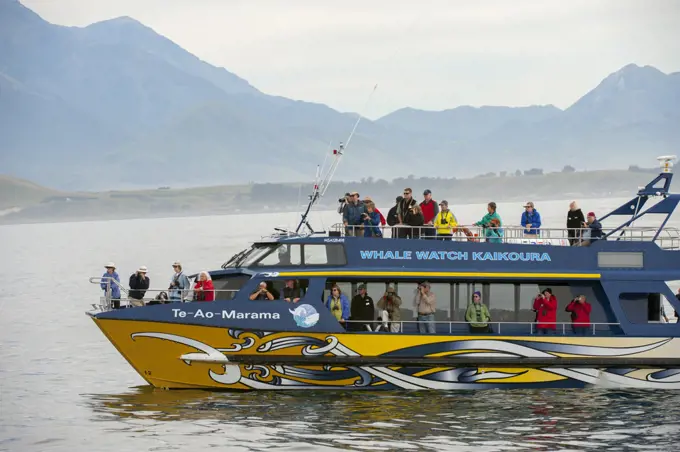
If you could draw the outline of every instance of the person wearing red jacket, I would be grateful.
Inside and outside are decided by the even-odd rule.
[[[568,305],[565,310],[571,313],[572,327],[574,334],[584,336],[588,333],[590,322],[590,315],[592,307],[586,300],[585,295],[580,295],[571,301]]]
[[[194,300],[201,302],[211,302],[215,300],[215,295],[214,286],[209,273],[206,271],[201,271],[194,287]]]
[[[547,288],[535,298],[533,305],[533,309],[536,313],[537,333],[540,334],[549,334],[556,332],[557,307],[558,303],[550,288]]]

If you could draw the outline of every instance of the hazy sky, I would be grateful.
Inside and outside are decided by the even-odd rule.
[[[266,93],[327,104],[342,111],[357,111],[374,118],[404,106],[437,111],[462,105],[510,105],[553,104],[564,109],[610,74],[627,64],[652,65],[666,72],[680,71],[680,0],[485,0],[476,2],[449,0],[345,0],[341,1],[301,0],[21,0],[48,21],[59,24],[81,26],[119,16],[132,16],[211,64],[227,68]],[[367,110],[363,108],[375,83],[380,85]]]

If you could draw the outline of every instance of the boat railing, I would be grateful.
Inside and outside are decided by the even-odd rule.
[[[479,329],[471,333],[470,322],[464,321],[431,321],[434,325],[437,334],[458,334],[462,335],[475,334],[488,334],[539,335],[543,334],[554,335],[575,335],[574,324],[570,322],[552,322],[548,324],[544,322],[540,325],[550,325],[550,328],[539,330],[537,322],[502,321],[491,321],[487,322],[489,329],[486,333]],[[345,322],[349,327],[349,331],[378,332],[389,332],[394,324],[399,326],[395,331],[411,333],[418,331],[418,326],[425,323],[417,320],[407,321],[390,321],[386,322],[380,320],[372,321],[346,320]],[[620,323],[608,323],[596,322],[581,326],[583,329],[581,335],[621,335],[625,334],[620,330]]]
[[[528,234],[526,229],[522,226],[515,225],[501,226],[500,231],[475,225],[459,225],[451,230],[451,234],[438,234],[434,226],[409,226],[405,225],[385,226],[380,225],[372,228],[379,230],[383,238],[423,239],[520,244],[534,244],[564,246],[588,246],[592,241],[589,237],[590,230],[586,228],[540,228],[537,234]],[[603,228],[602,233],[606,240],[613,241],[656,242],[660,248],[668,250],[680,250],[680,229],[673,227],[667,227],[660,229],[656,227],[626,227],[624,228]],[[330,235],[349,237],[364,237],[365,230],[369,226],[346,226],[341,223],[336,223],[331,228]]]
[[[114,304],[114,300],[119,302],[121,307],[125,308],[140,307],[132,304],[133,300],[129,295],[130,290],[111,277],[90,277],[89,282],[93,284],[99,285],[103,282],[107,283],[107,287],[100,299],[100,304],[92,304],[93,309],[97,311],[108,311],[113,309]],[[145,295],[141,300],[146,305],[153,301],[158,300],[158,296],[164,292],[167,296],[172,291],[178,289],[150,289],[144,290]],[[233,298],[239,291],[238,289],[218,289],[210,291],[215,293],[215,299],[222,300],[228,300]],[[179,289],[181,292],[181,301],[176,302],[192,302],[197,291],[192,288],[190,289]],[[120,289],[121,295],[120,299],[116,299],[112,297],[113,286],[117,286]]]

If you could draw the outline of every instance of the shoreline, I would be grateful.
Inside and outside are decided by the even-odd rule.
[[[27,218],[4,216],[0,216],[0,226],[12,226],[45,224],[78,223],[139,220],[193,218],[220,216],[255,215],[266,214],[292,214],[301,215],[307,205],[296,208],[290,206],[280,209],[238,209],[231,212],[197,210],[181,212],[154,212],[143,215],[133,212],[129,212],[117,215],[66,216],[47,218]],[[628,198],[631,193],[621,192],[612,192],[605,194],[591,194],[587,196],[566,196],[574,193],[563,194],[556,194],[552,196],[538,196],[531,198],[534,202],[564,202],[566,206],[572,200],[584,201],[600,199],[607,199]],[[452,203],[452,207],[484,204],[489,201],[485,198],[472,198],[464,202]],[[337,210],[337,205],[322,204],[316,205],[312,212],[331,212]],[[495,202],[500,204],[516,202],[520,203],[527,202],[525,198],[514,197],[510,198],[496,198]],[[377,206],[385,216],[394,203],[392,199],[391,204],[385,206],[381,203]]]

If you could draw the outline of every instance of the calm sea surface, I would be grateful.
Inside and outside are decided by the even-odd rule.
[[[199,450],[213,447],[229,451],[276,449],[281,450],[527,450],[676,450],[680,429],[680,393],[668,391],[575,390],[358,393],[313,392],[287,393],[232,393],[197,391],[162,391],[150,389],[114,349],[84,312],[100,295],[98,287],[87,283],[88,276],[101,276],[105,262],[114,260],[123,281],[141,264],[149,267],[152,288],[166,288],[174,260],[181,259],[187,272],[216,268],[238,250],[278,226],[293,225],[296,214],[256,215],[2,226],[0,230],[0,450],[25,451],[132,451]],[[568,200],[537,204],[547,226],[563,226]],[[482,217],[485,205],[456,206],[455,212],[461,222],[470,223]],[[583,211],[603,212],[625,200],[583,200]],[[506,223],[518,223],[522,204],[499,204],[499,211]],[[320,229],[339,220],[333,212],[317,213],[315,227]],[[677,216],[670,225],[680,226]],[[390,206],[380,206],[385,214]]]

